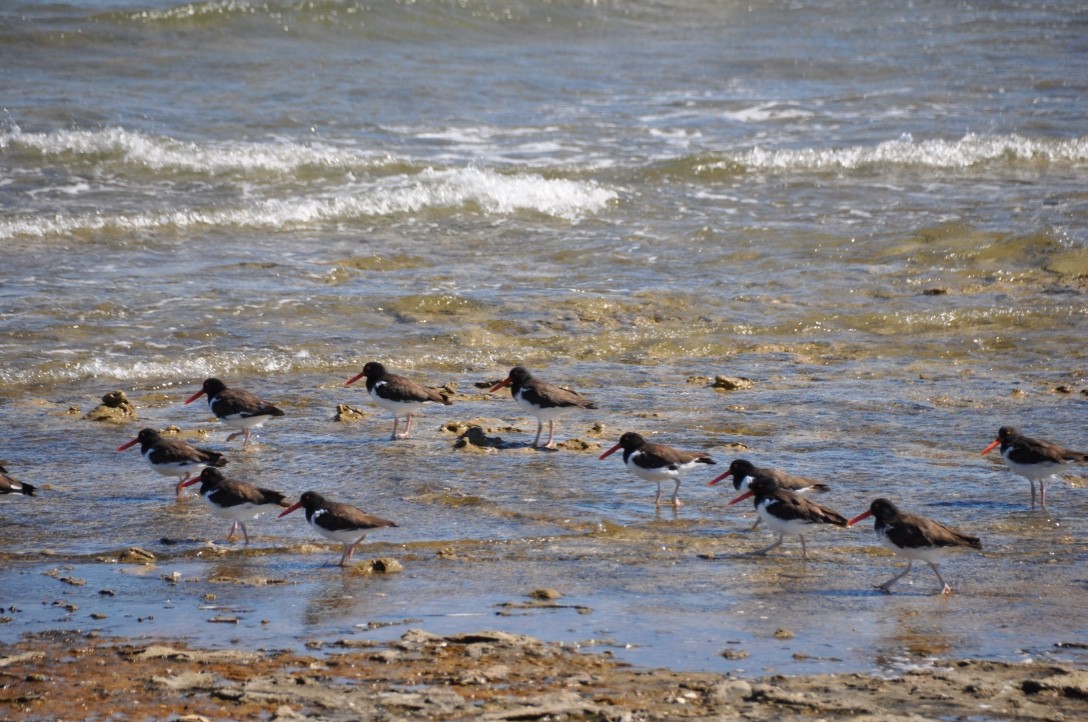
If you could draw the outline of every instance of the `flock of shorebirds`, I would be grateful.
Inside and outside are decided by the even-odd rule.
[[[868,510],[851,519],[806,497],[807,493],[829,491],[828,484],[735,459],[726,471],[709,482],[710,487],[731,476],[736,490],[743,492],[728,503],[732,505],[752,497],[758,517],[753,529],[763,522],[779,536],[773,544],[752,553],[762,555],[779,546],[787,535],[800,537],[803,558],[808,558],[805,536],[815,525],[826,524],[848,527],[870,516],[875,518],[874,529],[881,544],[908,561],[905,570],[876,588],[886,592],[910,571],[915,560],[925,561],[939,578],[942,595],[952,591],[937,567],[946,551],[962,547],[982,549],[979,538],[953,529],[926,517],[902,511],[885,497],[874,500]],[[117,448],[120,452],[139,443],[142,455],[159,474],[177,478],[176,495],[180,497],[184,488],[200,483],[199,493],[215,515],[233,522],[227,538],[230,542],[239,527],[248,545],[246,523],[269,509],[281,509],[281,517],[303,508],[308,523],[321,535],[344,546],[339,564],[344,567],[369,531],[398,524],[367,513],[351,505],[328,500],[316,491],[308,491],[292,504],[283,493],[227,477],[218,469],[228,462],[222,453],[163,436],[155,429],[145,428],[132,440]],[[617,444],[598,457],[603,460],[621,449],[625,467],[638,478],[658,484],[655,505],[662,505],[662,482],[675,482],[670,504],[680,507],[679,490],[683,475],[702,465],[717,464],[707,453],[680,450],[665,444],[650,442],[636,432],[623,433]],[[982,451],[983,455],[998,447],[1010,470],[1030,481],[1032,506],[1036,506],[1036,481],[1039,485],[1039,504],[1046,507],[1046,480],[1060,472],[1067,463],[1088,461],[1088,453],[1073,451],[1050,442],[1023,436],[1014,427],[1002,426],[995,440]],[[376,404],[394,414],[392,439],[409,437],[412,419],[427,404],[452,404],[447,394],[390,372],[379,362],[370,362],[345,385],[364,379],[368,394]],[[490,387],[489,393],[508,386],[516,403],[539,421],[532,447],[539,448],[545,421],[550,429],[544,448],[553,448],[555,421],[568,410],[597,408],[595,403],[574,391],[536,378],[522,366],[515,366],[506,378]],[[228,387],[217,378],[209,378],[184,404],[206,396],[212,414],[235,431],[226,441],[243,436],[243,448],[251,441],[251,431],[273,418],[285,412],[248,391]],[[35,487],[13,478],[0,466],[0,494],[35,495]],[[397,434],[400,418],[405,418],[404,433]]]

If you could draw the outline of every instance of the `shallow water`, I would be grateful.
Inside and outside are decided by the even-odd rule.
[[[554,3],[132,2],[22,3],[0,9],[0,244],[0,410],[6,422],[2,462],[15,477],[45,487],[36,499],[0,498],[0,607],[0,641],[57,624],[110,633],[191,637],[198,644],[285,647],[350,635],[395,636],[407,625],[443,631],[496,627],[605,648],[639,664],[763,673],[890,668],[948,656],[1075,658],[1087,638],[1080,610],[1088,502],[1083,467],[1051,485],[1049,512],[1029,510],[1027,483],[979,453],[1001,424],[1084,448],[1087,212],[1083,10],[1075,3],[1027,2],[982,9],[899,3]],[[870,528],[817,530],[805,562],[794,539],[764,559],[744,554],[770,542],[747,504],[727,507],[733,489],[705,488],[711,472],[688,477],[680,511],[653,510],[653,488],[626,474],[618,457],[595,460],[625,429],[712,454],[723,465],[738,456],[828,481],[835,489],[819,500],[852,517],[878,495],[983,537],[984,552],[952,556],[943,572],[959,594],[935,598],[936,579],[923,564],[889,597],[871,589],[902,565],[878,549]],[[401,559],[405,572],[387,576],[345,575],[299,515],[255,521],[251,547],[221,544],[227,528],[193,496],[179,503],[134,451],[112,451],[144,426],[208,430],[207,444],[230,453],[230,474],[295,494],[313,488],[399,522],[358,552]],[[601,409],[560,421],[558,437],[587,441],[587,450],[529,451],[536,423],[477,385],[502,378],[516,362],[596,399]],[[430,384],[454,384],[456,405],[428,412],[409,441],[388,442],[391,419],[345,381],[371,359]],[[285,407],[244,453],[190,396],[211,374]],[[488,453],[455,450],[445,422],[487,418],[510,447]],[[118,388],[137,404],[141,420],[121,428],[80,420],[102,394]],[[564,593],[553,610],[499,607],[544,586]],[[155,568],[101,562],[134,545],[158,556]],[[751,378],[753,389],[722,393],[710,387],[716,374]],[[357,424],[331,421],[340,402],[368,412]]]

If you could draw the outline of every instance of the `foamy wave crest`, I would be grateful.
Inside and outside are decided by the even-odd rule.
[[[419,174],[385,179],[349,189],[340,189],[330,197],[308,197],[266,200],[241,207],[124,214],[29,215],[0,219],[0,239],[19,237],[46,237],[107,231],[123,233],[154,230],[183,230],[200,226],[275,230],[294,226],[332,221],[349,221],[378,216],[417,212],[430,208],[480,209],[486,214],[502,215],[528,211],[576,222],[586,215],[600,211],[618,197],[617,193],[594,182],[544,178],[534,174],[505,175],[488,170],[457,169],[453,170],[427,170]]]
[[[254,353],[243,356],[236,354],[220,354],[212,358],[182,358],[134,361],[131,357],[95,358],[72,365],[70,371],[73,380],[89,378],[101,379],[106,378],[129,382],[149,381],[160,382],[165,381],[201,379],[218,374],[226,375],[247,373],[260,374],[290,373],[299,371],[299,358],[295,355],[263,353]]]
[[[317,144],[306,145],[286,141],[262,143],[232,141],[201,144],[154,136],[121,128],[110,128],[99,130],[62,130],[45,133],[26,133],[17,128],[9,132],[0,133],[0,150],[21,148],[35,150],[46,156],[72,155],[83,156],[97,162],[104,158],[155,170],[180,170],[215,175],[259,172],[290,173],[304,166],[348,171],[377,167],[390,162],[387,156],[366,156],[356,151]]]
[[[1088,161],[1088,138],[1062,139],[1032,139],[1017,135],[991,136],[969,134],[958,141],[934,140],[916,142],[909,135],[871,147],[827,149],[767,150],[757,148],[730,159],[730,163],[738,162],[752,170],[831,170],[886,166],[917,166],[939,169],[963,169],[990,163],[1083,163]]]
[[[39,367],[20,370],[0,370],[0,386],[24,387],[44,383],[50,384],[75,382],[90,379],[136,383],[151,383],[188,382],[216,375],[269,375],[293,373],[324,367],[326,360],[302,353],[274,352],[246,350],[241,352],[219,353],[202,356],[179,354],[175,357],[165,357],[136,360],[131,355],[113,354],[102,354],[83,360],[62,364],[45,364]]]

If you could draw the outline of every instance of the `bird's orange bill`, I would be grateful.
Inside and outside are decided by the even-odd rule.
[[[122,451],[127,449],[133,446],[139,442],[138,437],[120,446],[115,450]]]
[[[202,480],[202,476],[196,476],[181,483],[179,488],[185,488],[194,485]]]
[[[729,505],[733,505],[742,501],[754,495],[755,492],[750,489],[728,503]]]
[[[621,448],[622,444],[617,443],[616,445],[598,457],[599,460],[603,460]]]
[[[302,503],[303,502],[299,501],[289,507],[279,514],[278,516],[282,518],[284,516],[293,512],[302,507]]]
[[[868,510],[848,521],[847,527],[851,526],[860,521],[871,516],[873,511]]]
[[[981,453],[981,455],[985,455],[996,447],[1000,445],[1001,441],[999,438],[987,446]]]
[[[345,382],[345,386],[349,386],[360,379],[365,377],[365,372],[361,372]]]
[[[196,393],[186,400],[183,405],[186,405],[192,402],[201,397],[206,392],[202,389]]]
[[[712,487],[732,474],[732,469],[725,471],[725,472],[709,482],[707,485]]]
[[[510,378],[508,378],[496,384],[489,389],[489,393],[494,392],[504,387],[509,386],[512,382]]]

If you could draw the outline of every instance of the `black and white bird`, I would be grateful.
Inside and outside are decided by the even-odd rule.
[[[289,506],[285,494],[271,489],[257,487],[247,482],[225,477],[217,468],[204,468],[200,475],[182,483],[183,488],[200,482],[199,493],[214,514],[220,518],[232,520],[232,524],[226,540],[231,542],[236,531],[240,526],[247,546],[250,541],[245,522],[253,520],[265,512]]]
[[[1046,508],[1046,480],[1062,472],[1064,467],[1070,463],[1088,461],[1088,453],[1070,450],[1048,441],[1024,436],[1015,428],[1010,426],[1002,426],[998,431],[996,439],[981,452],[983,456],[1000,445],[1000,452],[1011,471],[1027,479],[1031,486],[1032,509],[1036,504],[1036,494],[1035,481],[1039,482],[1039,494],[1040,506]]]
[[[183,402],[187,405],[206,394],[210,411],[227,426],[239,430],[226,438],[228,442],[243,435],[243,448],[249,444],[252,429],[262,426],[269,418],[285,416],[285,412],[248,391],[234,388],[227,388],[223,382],[216,378],[208,378],[203,382],[202,389]]]
[[[304,508],[307,521],[317,532],[326,538],[343,544],[343,553],[339,562],[339,566],[345,566],[350,559],[356,546],[365,539],[366,535],[372,530],[384,527],[398,527],[396,523],[364,512],[356,507],[343,503],[328,501],[317,492],[309,491],[303,493],[299,500],[280,513],[280,518],[300,508]]]
[[[556,419],[574,409],[596,409],[597,405],[592,401],[569,389],[559,387],[534,377],[523,366],[516,366],[511,369],[507,378],[491,387],[488,392],[494,392],[504,387],[510,386],[512,396],[517,404],[538,420],[538,428],[532,446],[538,449],[544,421],[548,421],[549,435],[544,448],[554,448],[554,425]]]
[[[874,530],[883,545],[899,556],[905,557],[908,561],[907,569],[876,588],[886,593],[890,593],[892,585],[910,572],[914,560],[924,560],[935,573],[942,586],[941,595],[953,592],[939,572],[938,565],[946,552],[955,548],[982,549],[980,538],[956,531],[940,523],[919,515],[901,512],[892,502],[883,497],[872,501],[869,510],[848,521],[848,527],[870,516],[875,517]]]
[[[754,477],[765,477],[774,479],[778,487],[802,494],[810,492],[824,493],[830,490],[830,486],[816,480],[787,473],[776,469],[759,467],[744,459],[735,459],[725,472],[709,482],[707,486],[713,486],[732,475],[735,490],[747,489],[748,482]],[[756,529],[761,522],[758,514],[756,520],[751,529]]]
[[[756,510],[767,526],[778,534],[778,540],[769,546],[752,553],[758,555],[765,554],[780,545],[787,534],[798,536],[801,541],[803,558],[807,558],[807,549],[804,536],[817,525],[826,524],[845,527],[848,520],[836,511],[816,503],[795,492],[781,488],[772,477],[755,477],[749,483],[747,491],[730,501],[730,506],[753,496]]]
[[[717,464],[707,453],[684,451],[665,444],[650,442],[636,432],[625,432],[620,438],[617,444],[598,457],[602,460],[623,448],[623,461],[629,472],[640,478],[657,484],[657,492],[655,498],[655,506],[661,506],[662,482],[671,480],[675,482],[671,503],[675,508],[681,505],[678,494],[683,475],[701,465],[712,465]]]
[[[435,389],[426,387],[405,377],[391,373],[380,362],[369,362],[364,365],[362,372],[348,380],[344,385],[349,385],[365,377],[367,392],[376,404],[394,414],[394,423],[391,439],[409,438],[413,415],[420,415],[424,406],[429,403],[451,405],[448,395]],[[396,435],[400,417],[406,417],[405,431],[401,436]]]
[[[140,431],[136,438],[118,447],[116,451],[123,451],[139,443],[141,447],[141,454],[154,470],[161,475],[180,478],[176,488],[176,496],[180,498],[183,484],[194,474],[208,467],[221,467],[227,464],[227,460],[221,453],[211,450],[194,447],[182,440],[164,438],[156,429],[146,428]]]
[[[0,465],[0,495],[13,494],[22,494],[28,496],[36,496],[36,487],[32,485],[18,480],[10,476],[4,467]]]

